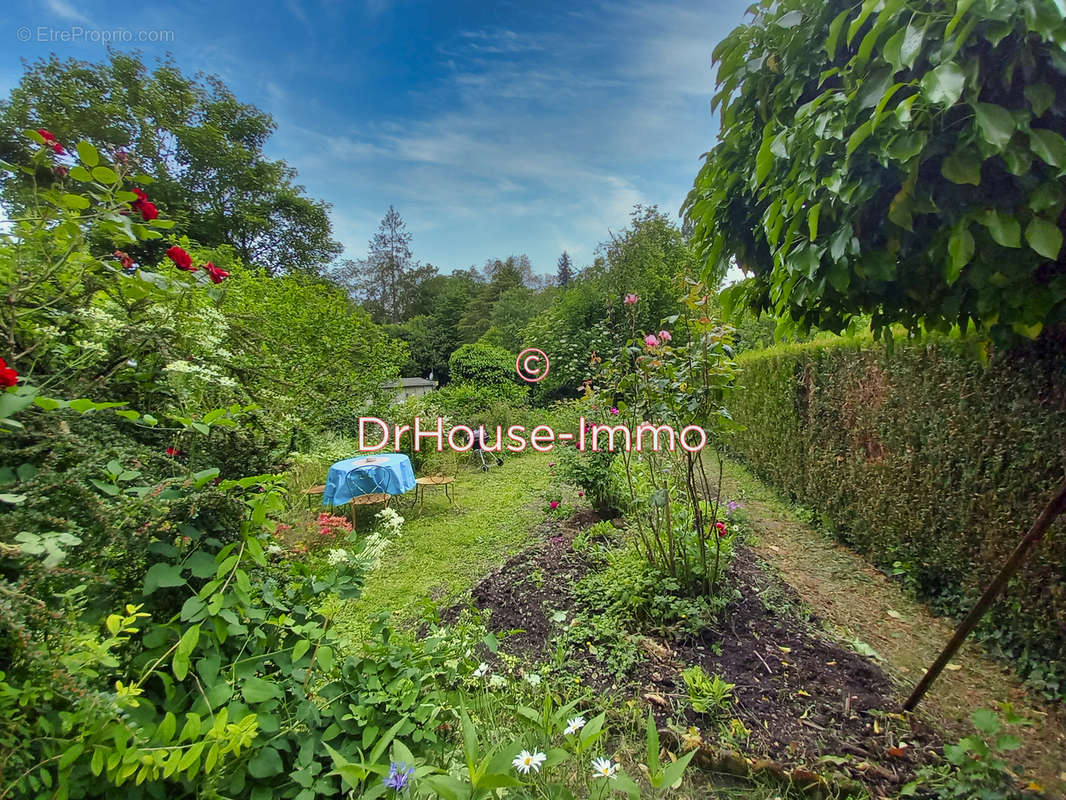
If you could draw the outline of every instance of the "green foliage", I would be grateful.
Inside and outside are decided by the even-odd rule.
[[[1051,340],[995,357],[985,369],[965,340],[937,339],[888,351],[849,339],[779,347],[741,357],[745,391],[734,396],[729,407],[743,428],[728,444],[763,477],[790,492],[833,526],[837,535],[918,592],[938,612],[956,616],[967,612],[1046,503],[1066,468],[1060,442],[1066,419],[1063,395],[1066,373],[1061,344]],[[1047,693],[1061,696],[1066,688],[1063,605],[1056,600],[1066,593],[1061,566],[1066,555],[1062,536],[1051,535],[1041,542],[985,618],[977,633],[992,647],[1017,661],[1020,671]]]
[[[494,389],[514,383],[516,378],[515,360],[512,354],[501,348],[479,343],[463,345],[454,351],[449,358],[450,379],[457,384],[471,384],[475,386]]]
[[[594,509],[601,512],[615,509],[624,490],[620,483],[617,471],[611,469],[618,454],[607,449],[579,451],[575,448],[568,447],[563,450],[560,462],[560,476],[564,481],[585,491],[587,498]]]
[[[484,424],[487,431],[492,430],[489,440],[491,444],[495,439],[494,428],[501,425],[505,433],[510,424],[521,424],[518,415],[523,407],[528,407],[528,392],[524,387],[512,382],[491,386],[480,385],[470,382],[451,383],[428,396],[425,403],[427,409],[463,424]]]
[[[131,174],[146,173],[152,180],[152,199],[171,210],[177,235],[190,235],[206,247],[230,246],[242,262],[256,265],[272,273],[290,271],[318,272],[340,252],[340,245],[333,240],[327,204],[307,198],[292,169],[283,162],[266,159],[262,150],[275,126],[269,114],[239,101],[218,78],[188,78],[168,59],[150,72],[135,54],[112,52],[107,60],[95,64],[52,57],[30,65],[8,100],[0,104],[0,158],[22,164],[30,154],[18,132],[45,127],[70,149],[78,140],[130,168]],[[9,209],[27,205],[28,182],[22,178],[3,182],[3,193]],[[145,241],[131,249],[136,259],[150,264],[161,259],[165,246]]]
[[[628,496],[625,511],[636,523],[638,545],[649,562],[678,582],[682,590],[693,595],[716,595],[724,563],[721,539],[713,524],[719,515],[720,487],[713,489],[704,462],[702,447],[711,444],[735,427],[724,404],[734,385],[735,371],[730,331],[707,316],[711,300],[703,283],[688,280],[681,315],[676,314],[661,320],[658,332],[639,333],[636,324],[642,299],[631,297],[626,305],[631,338],[600,366],[600,421],[604,429],[624,423],[628,442],[620,454]]]
[[[271,410],[272,424],[284,431],[316,429],[354,434],[368,407],[381,406],[389,393],[381,385],[397,376],[407,352],[388,337],[341,289],[320,279],[298,274],[269,278],[263,272],[237,269],[226,283],[226,293],[220,308],[228,324],[227,350],[232,354],[227,366],[249,397]]]
[[[681,673],[692,709],[698,713],[719,716],[725,714],[729,709],[732,703],[735,685],[727,682],[719,675],[710,676],[698,665],[683,669]]]
[[[554,399],[574,397],[593,376],[598,355],[609,351],[613,342],[610,326],[604,318],[604,303],[591,278],[572,282],[570,288],[559,295],[550,309],[530,320],[522,332],[522,347],[535,347],[547,354],[551,363],[547,376],[532,386],[533,397],[539,404]]]
[[[336,617],[354,601],[404,521],[392,510],[377,515],[382,529],[361,537],[344,518],[305,511],[298,490],[321,459],[298,458],[285,478],[273,472],[285,432],[293,446],[320,440],[319,424],[342,430],[364,407],[381,403],[380,384],[405,357],[341,291],[305,276],[272,277],[244,266],[228,246],[204,248],[185,235],[172,240],[167,258],[149,258],[152,243],[173,227],[125,185],[151,181],[131,174],[129,154],[105,155],[87,139],[76,144],[78,164],[58,169],[47,137],[30,130],[29,166],[2,165],[24,210],[0,241],[6,383],[18,382],[0,393],[0,433],[6,437],[0,484],[0,796],[40,798],[161,797],[300,798],[397,795],[473,800],[507,789],[515,796],[573,798],[577,793],[639,797],[641,788],[607,757],[588,762],[607,745],[606,713],[563,721],[575,706],[544,691],[540,711],[516,690],[494,703],[500,718],[491,720],[475,685],[474,653],[497,645],[480,624],[426,625],[415,642],[397,640],[382,620],[361,643],[343,637]],[[490,348],[482,347],[456,369],[455,392],[494,398],[489,413],[501,420],[527,411],[507,405],[516,389],[509,357],[505,380]],[[215,84],[213,112],[244,119],[250,140],[225,150],[270,185],[275,169],[254,159],[264,125]],[[493,509],[484,529],[469,523],[445,547],[480,544],[503,534],[526,535],[523,508]],[[200,166],[232,131],[210,126],[176,133],[159,124],[163,135],[184,136],[178,152]],[[678,783],[692,755],[661,765],[658,739],[649,740],[648,779],[658,793]],[[123,67],[122,86],[143,76],[136,61],[115,56],[109,68],[82,71],[105,87]],[[193,106],[200,95],[165,66],[153,75]],[[287,547],[296,524],[311,517],[320,539],[317,547]],[[188,177],[198,190],[223,196],[227,176],[206,172]],[[50,63],[38,73],[64,87],[70,77]],[[142,128],[156,96],[127,123]],[[572,422],[573,408],[559,408],[542,416]],[[513,265],[503,264],[492,276],[504,284]],[[440,568],[420,550],[420,568]],[[242,206],[233,213],[238,226],[251,211]]]
[[[601,548],[602,567],[586,576],[573,587],[573,593],[598,629],[612,627],[617,631],[653,631],[662,635],[697,631],[713,619],[726,603],[723,595],[689,597],[686,586],[677,579],[653,564],[636,548],[631,545]]]
[[[647,330],[658,329],[662,319],[678,313],[678,286],[682,278],[694,278],[698,272],[695,252],[669,218],[656,207],[636,205],[631,213],[629,226],[600,245],[598,252],[600,258],[587,273],[597,289],[615,332],[623,337],[629,331],[631,318],[637,328]],[[625,294],[637,294],[641,299],[635,308],[623,306]],[[598,316],[604,316],[602,306]]]
[[[648,770],[648,778],[653,787],[657,789],[668,789],[680,780],[689,763],[696,754],[697,750],[693,749],[676,760],[664,764],[660,760],[660,748],[657,725],[653,714],[649,711],[647,719],[646,732],[646,763]]]
[[[1021,741],[1012,734],[1003,732],[1001,719],[989,709],[978,709],[970,716],[978,734],[966,737],[955,744],[949,744],[944,747],[945,764],[921,767],[916,778],[901,789],[900,797],[916,796],[944,800],[951,798],[980,798],[984,800],[1019,800],[1033,795],[1017,788],[1018,778],[1005,758],[1006,754],[1021,747]],[[1030,723],[1015,714],[1009,704],[1002,704],[1004,721],[1011,725],[1026,725]]]
[[[1064,194],[1061,179],[1066,163],[1066,98],[1060,88],[1066,75],[1066,25],[1061,6],[1049,0],[960,2],[949,7],[931,0],[817,4],[788,0],[752,7],[754,21],[731,32],[716,48],[717,92],[712,103],[723,119],[718,143],[708,154],[683,209],[710,272],[735,262],[753,276],[723,293],[726,307],[742,306],[838,332],[854,317],[869,313],[876,333],[898,322],[911,330],[975,325],[1002,341],[1035,335],[1066,319],[1066,272],[1062,255]]]
[[[181,271],[166,257],[157,264],[138,264],[121,249],[159,240],[175,223],[165,218],[143,219],[134,206],[139,198],[126,187],[133,182],[147,185],[151,179],[133,174],[126,160],[109,161],[85,140],[78,145],[79,158],[88,158],[54,183],[37,183],[38,172],[51,166],[54,156],[35,130],[26,134],[38,146],[28,166],[5,168],[28,182],[33,203],[0,241],[0,283],[9,299],[0,312],[7,362],[36,385],[76,396],[99,391],[104,382],[112,397],[135,404],[139,412],[121,411],[137,427],[173,428],[160,423],[168,419],[180,422],[179,431],[197,425],[239,427],[224,410],[218,420],[199,420],[199,410],[240,404],[246,412],[253,401],[263,409],[245,429],[241,445],[231,436],[212,464],[225,468],[227,459],[246,459],[244,469],[254,469],[251,449],[269,450],[309,424],[351,430],[360,412],[382,398],[381,383],[394,375],[405,356],[339,289],[319,280],[293,275],[276,278],[243,267],[228,248],[206,250],[183,238],[171,242],[189,253],[196,271]],[[209,262],[230,274],[216,286],[199,267]]]

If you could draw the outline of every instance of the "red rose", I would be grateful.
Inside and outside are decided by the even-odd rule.
[[[223,279],[229,277],[229,273],[226,271],[214,266],[212,262],[207,262],[204,266],[204,268],[213,283],[217,284],[221,283]]]
[[[56,139],[52,133],[45,129],[38,129],[38,133],[44,138],[46,146],[50,147],[56,154],[62,154],[65,152],[61,144]]]
[[[166,454],[169,456],[175,456],[178,452],[176,448],[172,447],[168,447],[166,450]]]
[[[140,212],[141,216],[146,222],[158,218],[158,212],[155,205],[148,201],[148,196],[143,190],[134,187],[130,190],[137,195],[137,199],[130,203],[131,208]]]
[[[173,246],[167,250],[166,254],[179,269],[191,272],[195,272],[199,269],[192,264],[192,257],[183,249],[177,246]]]
[[[57,165],[53,171],[56,177],[61,179],[66,178],[69,172],[68,167],[61,165]]]
[[[0,386],[5,388],[17,385],[18,372],[12,368],[8,367],[4,360],[0,357]]]
[[[715,525],[719,537],[726,535],[726,527],[725,523],[721,521],[716,521]]]
[[[127,269],[132,268],[134,264],[134,260],[125,252],[117,249],[113,254],[115,258],[119,259],[122,268]]]

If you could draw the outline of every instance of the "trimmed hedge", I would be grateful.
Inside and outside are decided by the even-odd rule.
[[[869,341],[833,339],[746,353],[740,357],[742,390],[734,394],[730,410],[745,429],[731,437],[730,447],[759,474],[820,514],[824,525],[887,572],[899,577],[938,613],[959,616],[968,610],[1039,513],[1066,471],[1066,348],[1060,337],[995,357],[985,368],[962,340],[938,339],[898,346],[891,353]],[[1033,684],[1051,694],[1066,698],[1066,525],[1059,519],[980,626],[977,635],[1014,661]]]

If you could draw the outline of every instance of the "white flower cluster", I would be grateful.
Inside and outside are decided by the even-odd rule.
[[[119,310],[109,303],[107,307],[92,305],[80,311],[78,316],[83,325],[98,337],[107,338],[120,332],[126,326],[123,318],[119,316]]]
[[[350,558],[349,554],[346,549],[329,549],[326,557],[327,561],[330,565],[336,565],[349,562]]]
[[[221,373],[218,369],[211,365],[198,365],[186,360],[178,360],[167,364],[164,369],[168,374],[168,380],[182,376],[193,382],[211,384],[226,388],[233,388],[237,386],[236,382],[231,378]]]
[[[391,539],[398,536],[405,521],[404,517],[392,508],[385,508],[376,514],[376,518],[380,521],[385,531]]]
[[[366,538],[363,549],[359,553],[356,560],[363,565],[365,571],[369,572],[377,568],[380,564],[381,559],[391,540],[380,531],[376,531]]]
[[[107,354],[107,347],[103,342],[96,340],[78,339],[74,341],[74,346],[82,350],[85,355],[92,356],[101,356]]]
[[[385,552],[392,541],[399,536],[405,520],[403,516],[391,508],[385,508],[374,516],[381,524],[380,528],[367,537],[363,549],[355,559],[363,565],[365,570],[369,572],[378,567]]]

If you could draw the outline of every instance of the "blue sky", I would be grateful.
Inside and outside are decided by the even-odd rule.
[[[56,54],[90,61],[105,58],[104,44],[87,40],[89,31],[169,31],[166,43],[139,42],[119,45],[122,50],[140,49],[148,63],[169,51],[186,74],[202,71],[219,75],[238,97],[271,113],[279,126],[266,151],[296,168],[310,195],[331,202],[334,231],[349,257],[361,257],[384,212],[393,204],[408,223],[415,257],[449,271],[513,253],[528,253],[537,272],[553,272],[558,255],[566,248],[580,267],[590,262],[597,244],[626,224],[633,203],[655,204],[675,216],[718,127],[708,108],[714,82],[709,53],[726,32],[743,22],[748,0],[633,0],[562,4],[546,2],[419,2],[396,0],[234,3],[226,2],[108,3],[79,0],[8,0],[0,11],[0,91],[5,97],[22,73],[21,61]]]

